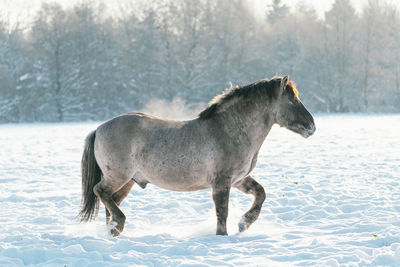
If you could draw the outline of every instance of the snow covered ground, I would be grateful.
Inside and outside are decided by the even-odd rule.
[[[316,116],[317,131],[311,138],[305,139],[287,130],[274,127],[263,146],[258,163],[253,175],[267,190],[267,198],[258,221],[246,232],[238,233],[237,224],[241,215],[251,204],[252,198],[232,189],[228,223],[229,236],[214,236],[216,221],[210,190],[185,193],[167,191],[150,185],[144,190],[136,186],[121,206],[127,217],[126,229],[118,239],[107,236],[103,206],[96,222],[81,225],[75,220],[80,204],[80,161],[84,139],[88,132],[96,127],[96,123],[0,125],[0,266],[18,266],[22,265],[43,266],[200,266],[305,266],[370,265],[400,266],[400,116],[358,115],[340,116]]]

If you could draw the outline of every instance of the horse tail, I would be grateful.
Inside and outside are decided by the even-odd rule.
[[[84,150],[81,163],[82,183],[82,200],[81,202],[82,208],[78,216],[80,220],[86,222],[96,218],[99,208],[99,201],[98,197],[94,193],[93,189],[96,184],[100,182],[101,178],[101,171],[96,161],[94,153],[94,143],[96,135],[96,131],[92,131],[87,137],[85,143]]]

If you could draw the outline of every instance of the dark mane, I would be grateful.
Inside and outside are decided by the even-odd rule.
[[[275,78],[261,80],[247,85],[237,86],[227,89],[221,94],[216,96],[210,103],[208,107],[201,111],[198,115],[200,119],[209,119],[214,115],[227,103],[235,99],[244,98],[248,98],[259,94],[263,91],[265,92],[269,99],[273,98],[275,93],[274,89],[278,81],[280,84],[281,77],[277,78],[273,77]]]

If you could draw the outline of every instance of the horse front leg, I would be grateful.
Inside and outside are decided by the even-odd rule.
[[[231,181],[229,177],[222,177],[216,179],[212,186],[212,194],[216,212],[217,220],[217,226],[216,235],[227,235],[227,228],[226,224],[228,213],[229,196],[231,185]]]
[[[255,197],[254,201],[251,207],[242,217],[239,223],[239,231],[242,232],[249,228],[252,223],[257,219],[261,210],[262,205],[266,197],[265,191],[263,187],[249,175],[239,182],[233,185],[234,187],[238,189],[242,192],[246,194],[250,194]]]

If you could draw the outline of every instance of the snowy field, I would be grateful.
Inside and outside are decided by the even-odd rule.
[[[106,234],[104,209],[102,205],[97,221],[81,225],[75,219],[80,207],[80,161],[84,138],[97,124],[93,123],[71,124],[40,124],[0,125],[0,266],[191,266],[378,266],[400,266],[400,116],[367,116],[348,115],[344,116],[316,116],[317,131],[313,137],[305,139],[287,130],[274,127],[263,146],[258,163],[253,175],[267,190],[267,198],[259,218],[247,232],[238,233],[237,224],[241,215],[251,204],[252,199],[232,188],[228,224],[228,236],[215,236],[216,219],[210,190],[185,193],[168,191],[149,185],[144,191],[136,185],[121,207],[128,219],[121,237],[113,238]]]

